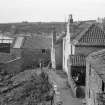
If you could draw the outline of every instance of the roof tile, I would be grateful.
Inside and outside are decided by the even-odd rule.
[[[82,35],[77,44],[78,45],[92,45],[90,46],[95,45],[105,45],[105,33],[101,28],[96,25],[98,24],[94,24],[90,27],[89,28],[83,35]]]

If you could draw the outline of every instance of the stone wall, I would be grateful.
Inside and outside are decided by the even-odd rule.
[[[69,69],[67,76],[68,74],[68,82],[72,90],[75,97],[76,97],[76,85],[72,78],[71,73],[71,65],[68,65],[68,71]]]
[[[94,65],[91,65],[90,61],[87,61],[86,68],[86,102],[87,104],[85,105],[98,105],[97,97],[97,93],[103,92],[102,91],[102,80],[98,74],[97,73],[94,67],[92,66]]]
[[[40,67],[39,66],[39,64],[41,60],[45,63],[49,62],[51,58],[51,56],[50,49],[46,49],[44,53],[42,50],[44,49],[23,49],[22,53],[23,65],[23,69],[32,68]]]
[[[56,45],[55,50],[55,59],[56,65],[56,69],[62,69],[63,61],[63,48],[62,50],[63,46],[62,48],[62,43],[60,43]]]

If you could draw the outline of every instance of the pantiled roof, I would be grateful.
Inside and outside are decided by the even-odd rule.
[[[81,21],[79,22],[75,22],[70,26],[71,38],[71,42],[73,40],[79,35],[88,29],[88,27],[90,27],[92,23],[96,22],[94,21]],[[63,33],[57,40],[56,42],[57,44],[62,41],[62,38],[66,36],[67,35]]]
[[[85,56],[81,55],[70,55],[70,62],[71,66],[85,66],[86,64]]]
[[[52,41],[51,37],[35,36],[31,36],[33,37],[26,37],[24,41],[23,48],[36,49],[42,49],[51,48],[51,45]]]
[[[76,36],[78,37],[74,39],[77,41],[76,45],[82,45],[95,46],[104,46],[105,44],[105,33],[97,24],[93,24],[89,27],[88,27],[86,31],[78,36]]]
[[[82,38],[80,39],[80,43],[90,43],[92,45],[103,45],[104,44],[105,46],[105,32],[100,28],[96,25],[92,25]]]

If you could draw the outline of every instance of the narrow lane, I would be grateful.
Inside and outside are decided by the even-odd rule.
[[[75,98],[72,92],[71,87],[70,89],[67,85],[67,78],[64,78],[60,76],[62,74],[59,74],[53,71],[50,71],[49,74],[50,78],[55,85],[57,85],[57,95],[59,96],[55,97],[55,105],[56,105],[56,104],[60,99],[63,103],[63,105],[82,105],[82,100],[80,99]]]

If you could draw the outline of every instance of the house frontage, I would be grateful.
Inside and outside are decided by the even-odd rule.
[[[100,50],[102,51],[95,52],[89,55],[86,60],[86,105],[105,105],[105,50]]]
[[[89,21],[74,22],[73,19],[72,15],[70,15],[68,20],[67,27],[66,35],[67,36],[63,37],[63,70],[67,73],[68,77],[68,80],[73,90],[76,90],[77,93],[78,91],[78,87],[83,89],[80,89],[84,91],[85,82],[86,66],[86,58],[89,54],[93,52],[98,51],[105,48],[105,33],[101,27],[99,26],[97,22],[93,20]],[[75,86],[75,89],[74,88]]]

